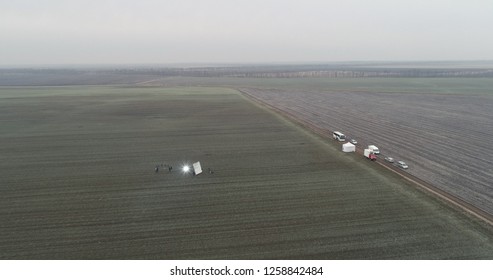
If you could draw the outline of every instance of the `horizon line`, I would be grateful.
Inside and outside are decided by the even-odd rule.
[[[472,59],[470,60],[361,60],[327,61],[296,61],[274,62],[186,62],[164,63],[75,63],[31,64],[10,64],[0,65],[0,69],[49,69],[100,68],[100,69],[117,67],[121,69],[130,68],[149,68],[153,67],[170,68],[201,68],[224,67],[237,67],[260,66],[306,66],[327,65],[366,66],[387,65],[432,64],[452,64],[456,63],[461,64],[471,63],[478,64],[491,64],[493,68],[493,59],[482,60]]]

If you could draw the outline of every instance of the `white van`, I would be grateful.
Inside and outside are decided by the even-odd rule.
[[[377,147],[374,145],[369,145],[368,148],[369,149],[373,151],[373,153],[377,155],[381,153],[380,152],[378,148],[379,147]]]
[[[346,140],[345,135],[338,131],[334,131],[333,133],[333,137],[334,139],[342,142]]]

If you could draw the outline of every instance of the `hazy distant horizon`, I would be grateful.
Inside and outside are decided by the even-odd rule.
[[[325,61],[313,62],[309,61],[301,62],[274,62],[252,63],[247,62],[227,63],[159,63],[111,64],[32,64],[0,65],[0,69],[123,69],[170,68],[212,68],[216,67],[220,68],[249,67],[294,66],[327,66],[336,68],[347,67],[365,67],[374,68],[383,67],[390,68],[394,67],[401,68],[493,68],[493,60],[478,60],[434,61],[431,60],[427,61]]]
[[[493,61],[493,39],[490,34],[493,23],[493,0],[437,0],[433,1],[417,0],[404,0],[400,1],[382,0],[367,1],[361,0],[332,1],[314,0],[301,1],[287,0],[240,0],[236,1],[218,0],[201,1],[189,0],[142,0],[91,0],[87,1],[61,0],[36,1],[32,0],[20,0],[0,2],[0,33],[2,37],[0,48],[0,67],[12,66],[109,65],[162,65],[323,64],[355,62]]]

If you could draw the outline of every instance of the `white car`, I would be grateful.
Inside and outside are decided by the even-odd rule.
[[[391,157],[385,157],[385,161],[390,162],[388,163],[393,163],[394,161],[395,160]]]
[[[397,164],[397,166],[401,168],[406,169],[408,168],[408,165],[403,161],[398,161]]]
[[[355,139],[351,139],[349,142],[354,145],[356,145],[358,143]]]

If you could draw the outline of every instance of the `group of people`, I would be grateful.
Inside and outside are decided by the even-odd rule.
[[[157,165],[155,167],[155,173],[158,173],[161,166],[161,169],[166,168],[167,168],[169,173],[171,173],[173,168],[171,165],[165,164],[161,163],[163,164]],[[214,171],[210,168],[208,168],[208,173],[210,174],[214,174]],[[193,175],[195,175],[194,173]]]
[[[168,167],[167,168],[169,173],[171,172],[173,168],[172,167],[171,165],[165,164],[161,163],[163,164],[157,165],[155,167],[155,173],[158,173],[159,171],[159,167],[164,168]]]

